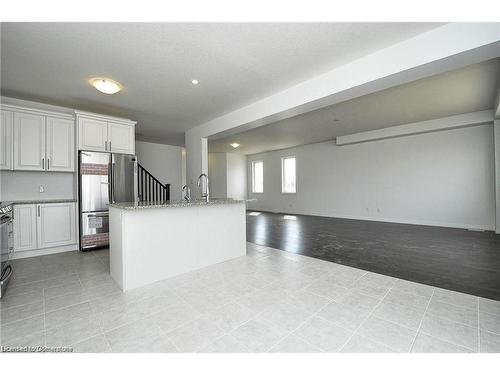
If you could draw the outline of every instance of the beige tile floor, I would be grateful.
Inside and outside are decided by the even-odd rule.
[[[109,255],[107,249],[88,253],[70,252],[15,261],[15,275],[1,304],[0,344],[4,346],[68,346],[79,352],[476,352],[500,352],[500,302],[485,299],[397,279],[249,243],[246,256],[162,281],[124,294],[109,276]]]

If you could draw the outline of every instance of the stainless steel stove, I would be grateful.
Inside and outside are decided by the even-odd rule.
[[[13,207],[11,202],[0,202],[0,299],[4,296],[7,285],[12,275],[13,269],[11,263],[13,248]]]

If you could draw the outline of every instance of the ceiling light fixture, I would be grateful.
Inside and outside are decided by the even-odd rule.
[[[230,146],[232,146],[233,148],[237,148],[241,145],[238,143],[231,143]]]
[[[101,78],[91,78],[90,82],[97,90],[101,92],[109,95],[114,94],[118,92],[122,89],[122,86],[117,82],[109,79]]]
[[[193,85],[198,85],[199,83],[200,82],[196,79],[192,79],[191,82]]]

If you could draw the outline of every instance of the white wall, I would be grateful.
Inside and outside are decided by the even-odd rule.
[[[494,229],[495,222],[494,155],[493,125],[485,125],[343,146],[328,142],[248,156],[247,170],[248,180],[248,197],[258,199],[248,205],[253,209],[302,214],[457,227],[469,228]],[[281,156],[296,156],[297,180],[297,195],[281,194]],[[253,160],[264,160],[264,194],[251,194],[251,164]]]
[[[209,153],[208,156],[209,157],[208,170],[210,192],[210,196],[214,198],[224,199],[227,198],[227,164],[226,153]],[[198,198],[200,193],[198,191],[193,196]]]
[[[247,195],[247,175],[246,169],[247,159],[245,155],[235,154],[231,153],[227,153],[227,197],[235,199],[246,199]]]
[[[181,185],[183,186],[187,184],[186,167],[186,152],[185,148],[182,148],[181,155]]]
[[[182,180],[182,147],[154,143],[138,141],[136,143],[136,153],[139,163],[151,173],[160,181],[165,184],[169,183],[171,190],[171,200],[177,200],[181,199]]]
[[[210,184],[210,189],[211,197],[223,199],[228,198],[243,200],[247,197],[246,188],[246,156],[244,155],[229,153],[208,153],[208,173]]]
[[[500,40],[500,30],[496,23],[449,23],[442,26],[382,49],[299,83],[282,91],[278,92],[190,129],[185,134],[185,142],[187,153],[187,182],[192,186],[200,173],[208,171],[208,160],[207,137],[220,133],[233,134],[277,121],[402,84],[498,57],[498,44]]]
[[[0,174],[1,195],[0,200],[5,201],[28,200],[61,199],[71,199],[75,198],[74,189],[74,173],[39,172],[23,171],[2,171]],[[38,191],[41,184],[44,188],[44,194]]]

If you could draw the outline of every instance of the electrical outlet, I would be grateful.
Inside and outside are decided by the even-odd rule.
[[[378,206],[377,211],[379,214],[381,210]]]
[[[40,185],[39,188],[39,193],[44,193],[45,191],[45,187],[42,185]]]

